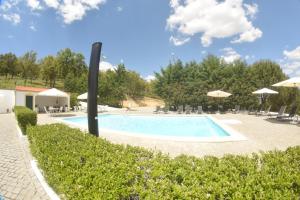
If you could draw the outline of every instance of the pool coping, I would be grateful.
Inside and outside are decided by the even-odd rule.
[[[223,122],[209,115],[204,114],[202,115],[189,115],[183,114],[179,115],[175,114],[157,114],[153,115],[137,114],[136,113],[132,114],[119,114],[109,113],[110,116],[111,115],[120,115],[147,116],[152,116],[175,117],[207,117],[210,119],[224,130],[229,134],[229,136],[219,137],[221,136],[201,137],[191,137],[193,136],[186,137],[170,136],[148,135],[141,133],[134,133],[125,131],[121,131],[109,129],[99,128],[99,132],[103,132],[111,134],[118,134],[127,136],[132,137],[136,137],[152,139],[161,140],[169,140],[183,142],[223,142],[244,141],[248,139],[242,134],[232,128]],[[88,131],[88,127],[71,122],[68,122],[62,119],[69,118],[67,117],[63,117],[54,119],[65,124],[74,126],[86,132]],[[77,116],[75,117],[71,117],[74,118],[83,117],[81,116]],[[104,113],[106,114],[97,114],[100,115],[107,115],[108,113]],[[101,133],[99,136],[101,137]]]

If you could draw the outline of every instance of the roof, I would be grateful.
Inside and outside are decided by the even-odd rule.
[[[47,88],[38,88],[34,87],[20,86],[16,86],[16,91],[24,91],[37,92],[41,92],[47,90],[49,89]]]

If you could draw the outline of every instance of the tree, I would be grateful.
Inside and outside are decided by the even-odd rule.
[[[80,53],[75,53],[71,51],[72,50],[68,48],[58,52],[56,59],[57,59],[58,70],[59,72],[59,77],[62,78],[66,77],[69,73],[72,73],[74,77],[80,77],[83,72],[87,72],[87,67],[84,60],[84,56]]]
[[[51,56],[47,56],[43,59],[42,60],[40,65],[41,71],[41,75],[43,80],[45,80],[45,81],[46,86],[49,80],[49,86],[51,87],[55,87],[56,80],[58,75],[58,71],[57,62],[55,58],[56,57]]]
[[[6,76],[6,79],[8,75],[11,75],[12,78],[18,74],[18,69],[17,60],[18,60],[15,54],[11,53],[6,53],[8,54],[0,55],[0,74],[2,74]]]
[[[24,56],[23,56],[19,59],[19,63],[18,64],[20,68],[22,78],[25,80],[25,85],[26,83],[28,78],[30,78],[32,82],[32,80],[38,77],[39,73],[39,68],[36,62],[37,58],[36,59],[37,55],[35,52],[32,51],[25,53]]]

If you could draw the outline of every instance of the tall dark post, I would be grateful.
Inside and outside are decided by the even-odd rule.
[[[98,137],[99,135],[98,131],[97,104],[98,83],[99,64],[100,60],[101,51],[102,43],[98,42],[97,42],[92,45],[92,50],[90,60],[89,70],[88,83],[88,109],[87,107],[88,113],[88,128],[90,133]]]

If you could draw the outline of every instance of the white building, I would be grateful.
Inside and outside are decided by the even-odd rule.
[[[44,92],[48,90],[52,90],[54,89],[40,88],[21,86],[16,86],[16,90],[0,90],[0,113],[6,113],[7,111],[10,112],[15,105],[18,106],[25,106],[33,110],[35,110],[39,112],[44,112],[44,107],[53,106],[61,107],[61,106],[70,108],[70,95],[65,93],[67,95],[63,96],[54,96],[56,95],[50,96],[41,95],[38,93]]]
[[[6,113],[11,112],[13,108],[15,105],[15,92],[14,90],[10,90],[0,89],[0,113]]]

